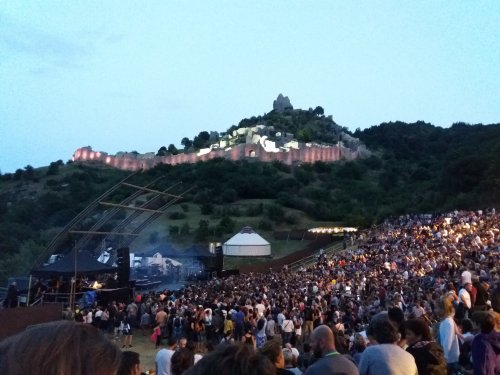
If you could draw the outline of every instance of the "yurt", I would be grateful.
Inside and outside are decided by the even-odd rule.
[[[271,256],[271,247],[269,242],[268,242],[253,230],[250,226],[246,226],[238,233],[223,244],[223,254],[227,256]]]

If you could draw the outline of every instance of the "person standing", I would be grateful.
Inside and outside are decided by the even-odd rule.
[[[318,359],[306,369],[304,375],[322,375],[326,374],[333,375],[339,374],[348,375],[359,375],[359,372],[355,364],[343,355],[336,351],[333,332],[327,325],[321,325],[314,329],[311,335],[310,342],[314,355]]]
[[[274,319],[273,318],[271,313],[269,313],[267,317],[266,329],[266,334],[267,340],[273,340],[275,335],[276,323]]]
[[[155,375],[171,375],[171,358],[175,352],[175,348],[177,344],[177,341],[175,337],[172,336],[168,338],[168,344],[167,348],[162,349],[157,352],[155,359]]]
[[[9,285],[6,298],[4,301],[4,307],[7,308],[13,308],[18,307],[18,299],[19,291],[18,293],[17,283],[14,281]]]
[[[489,313],[482,313],[486,316],[481,320],[480,325],[481,332],[472,339],[471,353],[474,372],[475,375],[496,375],[500,374],[500,332],[495,332],[495,318],[493,314]]]
[[[126,347],[130,348],[132,347],[133,329],[127,317],[122,321],[120,329],[122,333],[123,337],[122,349]]]
[[[118,370],[117,375],[140,375],[141,373],[140,361],[140,357],[139,353],[132,351],[123,351],[121,359],[120,366]]]
[[[406,341],[408,345],[406,351],[410,353],[415,359],[417,366],[419,375],[435,375],[446,374],[447,368],[442,348],[433,340],[430,328],[424,320],[420,319],[410,319],[404,323],[406,335]]]
[[[369,325],[367,334],[376,340],[376,344],[369,346],[364,350],[359,363],[359,373],[362,375],[376,375],[380,374],[389,375],[417,375],[418,371],[414,357],[403,349],[397,344],[399,340],[399,333],[398,328],[389,318],[387,313],[382,312],[373,317]]]
[[[285,361],[283,352],[279,342],[275,340],[271,340],[266,342],[258,351],[261,355],[268,358],[270,362],[274,364],[275,370],[275,375],[294,375],[294,373],[289,370],[285,369]]]
[[[445,359],[450,373],[456,370],[458,366],[460,352],[459,345],[459,336],[458,329],[453,317],[454,309],[451,300],[445,296],[438,300],[435,305],[435,312],[441,319],[435,330],[437,334],[437,341],[443,349]]]
[[[156,345],[158,346],[161,345],[161,338],[166,337],[167,329],[168,315],[165,311],[163,307],[160,307],[157,311],[155,318],[155,321],[156,325],[159,325],[161,333],[158,337]]]
[[[259,348],[263,346],[266,341],[266,331],[267,321],[266,319],[262,314],[257,321],[256,334],[255,333],[256,341],[256,347]]]
[[[81,375],[116,374],[121,361],[122,354],[115,344],[111,341],[97,329],[91,325],[65,320],[33,325],[17,334],[6,338],[0,342],[0,374],[19,375]]]

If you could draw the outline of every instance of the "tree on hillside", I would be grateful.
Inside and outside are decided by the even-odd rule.
[[[183,145],[185,150],[187,150],[192,147],[193,143],[189,138],[185,137],[181,139],[181,145]]]
[[[170,144],[168,147],[167,151],[171,154],[173,155],[177,155],[179,152],[175,145],[174,144]]]
[[[162,146],[158,151],[156,155],[157,156],[166,156],[167,154],[167,148],[164,146]]]
[[[209,146],[209,144],[210,134],[206,131],[201,131],[194,139],[192,144],[195,149],[199,149],[204,148]]]
[[[196,241],[200,242],[206,240],[206,238],[210,235],[210,231],[209,224],[208,220],[201,220],[200,219],[198,228],[196,230],[195,237]]]
[[[314,115],[319,116],[323,116],[324,114],[324,110],[321,106],[317,106],[314,110],[314,112],[313,110]]]

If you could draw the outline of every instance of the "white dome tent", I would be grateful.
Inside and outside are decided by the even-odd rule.
[[[223,254],[227,256],[248,256],[252,257],[261,256],[271,256],[271,247],[269,242],[268,242],[258,234],[249,226],[245,226],[242,230],[223,244]]]

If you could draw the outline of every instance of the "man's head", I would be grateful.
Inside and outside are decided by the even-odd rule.
[[[387,313],[382,312],[376,315],[371,319],[367,332],[367,334],[375,339],[377,343],[381,344],[390,343],[394,343],[399,340],[399,336],[398,327],[390,319]]]
[[[472,290],[472,283],[468,282],[464,284],[464,289],[468,291],[469,292],[473,291]]]
[[[177,342],[176,338],[172,335],[172,336],[168,338],[167,345],[170,348],[175,348],[173,347],[177,346]]]
[[[179,348],[185,348],[187,345],[187,338],[183,337],[179,340]]]
[[[320,358],[326,353],[335,350],[334,338],[332,330],[328,326],[324,325],[321,325],[314,329],[311,335],[310,342],[311,347],[313,351],[315,357]]]

